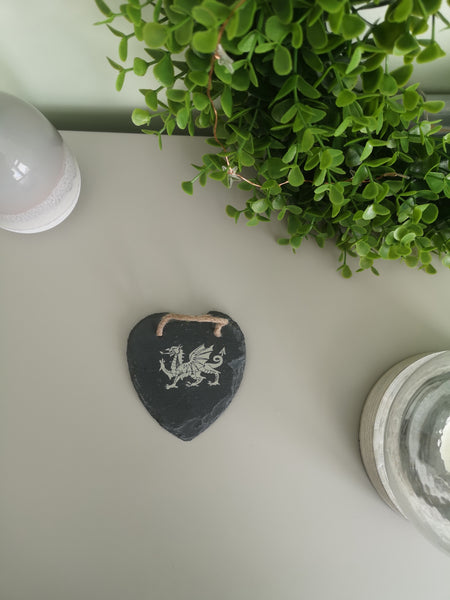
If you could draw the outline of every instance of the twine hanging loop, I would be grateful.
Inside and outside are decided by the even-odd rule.
[[[167,323],[173,320],[205,323],[211,323],[215,324],[214,330],[214,334],[217,338],[222,336],[222,328],[229,323],[228,319],[208,314],[202,315],[185,315],[173,313],[168,313],[162,317],[156,329],[156,334],[159,338],[162,336],[165,327]]]

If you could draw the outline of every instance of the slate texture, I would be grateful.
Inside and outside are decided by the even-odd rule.
[[[158,324],[165,313],[155,313],[144,318],[130,331],[127,347],[127,358],[131,379],[140,399],[148,411],[162,427],[183,441],[191,440],[207,429],[228,406],[239,388],[244,373],[246,354],[244,335],[236,322],[227,315],[216,311],[210,311],[208,315],[225,318],[230,321],[221,329],[221,337],[214,336],[214,323],[174,320],[167,323],[160,338],[156,334]]]

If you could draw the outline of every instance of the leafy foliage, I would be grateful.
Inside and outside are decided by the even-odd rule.
[[[237,220],[243,215],[250,226],[275,218],[286,223],[287,235],[278,242],[298,250],[304,238],[313,237],[321,247],[331,237],[341,251],[339,269],[344,277],[352,276],[348,256],[357,261],[357,270],[370,269],[378,275],[373,263],[379,259],[399,260],[433,274],[432,255],[438,256],[444,265],[450,266],[450,180],[448,147],[450,135],[440,136],[440,124],[429,116],[442,110],[443,102],[426,102],[416,84],[409,85],[414,61],[425,63],[445,55],[435,36],[437,23],[450,25],[440,12],[441,0],[235,0],[128,0],[115,12],[102,0],[95,0],[111,32],[119,38],[119,58],[126,62],[128,38],[135,36],[143,45],[148,59],[135,58],[131,68],[108,60],[118,72],[116,88],[120,89],[128,72],[143,78],[150,68],[160,85],[155,89],[141,88],[148,110],[136,109],[132,116],[134,123],[154,135],[172,134],[176,127],[193,135],[198,130],[214,131],[209,142],[215,150],[205,154],[194,178],[182,188],[191,195],[194,181],[204,185],[209,177],[230,187],[234,180],[250,195],[244,208],[227,207],[227,214]],[[372,24],[367,16],[373,7],[385,7],[384,18]],[[389,55],[403,56],[404,65],[395,69],[389,69]],[[124,34],[110,25],[115,20],[123,20],[130,31]],[[160,129],[150,127],[156,113],[164,124]]]

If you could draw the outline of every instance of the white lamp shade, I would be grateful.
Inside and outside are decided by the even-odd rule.
[[[0,92],[0,227],[16,232],[31,233],[42,231],[55,226],[68,216],[76,204],[80,191],[80,173],[76,160],[56,129],[35,107],[12,95]]]

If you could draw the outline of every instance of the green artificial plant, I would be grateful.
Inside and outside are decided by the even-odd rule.
[[[181,184],[187,193],[192,193],[195,181],[204,186],[209,177],[231,187],[232,181],[249,193],[245,207],[227,206],[227,213],[237,220],[242,214],[250,227],[275,218],[286,223],[286,235],[277,242],[298,249],[305,238],[313,237],[321,247],[329,237],[340,250],[339,269],[344,277],[352,276],[351,262],[360,270],[370,269],[376,274],[376,259],[396,259],[434,274],[433,254],[450,268],[450,184],[449,161],[450,134],[443,136],[433,114],[441,111],[445,103],[426,101],[417,83],[410,83],[414,62],[427,63],[445,55],[437,39],[437,32],[450,25],[441,11],[441,0],[128,0],[114,10],[102,0],[94,0],[105,18],[103,22],[119,40],[119,62],[108,60],[117,73],[117,90],[121,88],[128,73],[137,76],[148,109],[134,109],[132,121],[145,132],[159,136],[186,129],[191,136],[204,130],[212,147],[204,156],[192,180]],[[141,43],[143,56],[128,57],[128,42],[133,36]],[[146,86],[146,76],[150,69],[158,84],[156,88]],[[401,57],[400,66],[391,67],[391,56]]]

